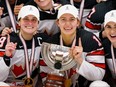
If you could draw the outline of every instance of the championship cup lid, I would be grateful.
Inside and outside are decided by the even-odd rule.
[[[116,22],[116,10],[112,10],[108,12],[105,14],[104,24],[104,28],[108,22],[113,21],[111,22]]]
[[[67,5],[64,5],[59,8],[57,18],[59,19],[63,14],[68,13],[73,15],[74,17],[79,19],[79,14],[78,9],[74,6],[69,4],[65,4]]]
[[[32,15],[35,16],[39,21],[40,17],[39,11],[35,6],[29,5],[25,5],[27,6],[23,6],[19,12],[18,16],[18,20],[21,18],[23,18],[28,15]]]

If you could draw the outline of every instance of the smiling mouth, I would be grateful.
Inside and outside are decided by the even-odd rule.
[[[72,28],[65,28],[65,30],[72,30]]]
[[[116,35],[111,35],[110,34],[111,38],[116,38]]]
[[[43,0],[37,0],[40,2],[45,1]]]
[[[27,29],[31,29],[35,27],[30,27],[26,26]]]

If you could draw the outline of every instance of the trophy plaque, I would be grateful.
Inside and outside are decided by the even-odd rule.
[[[68,47],[55,44],[52,44],[44,42],[42,44],[41,52],[43,60],[44,60],[48,67],[49,67],[54,70],[53,72],[49,73],[48,73],[46,81],[45,87],[65,87],[64,84],[64,79],[65,81],[64,75],[64,71],[65,71],[71,68],[76,65],[76,62],[70,55],[69,49],[71,48]]]

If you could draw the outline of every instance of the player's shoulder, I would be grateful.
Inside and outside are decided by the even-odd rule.
[[[102,44],[99,38],[94,34],[93,33],[83,29],[79,29],[78,33],[77,31],[77,36],[78,34],[80,38],[81,38],[84,49],[93,50],[91,49],[96,49],[103,46],[102,45]]]
[[[44,33],[38,33],[34,35],[34,38],[38,39],[38,38],[42,40],[42,41],[46,41],[50,36],[48,34]]]

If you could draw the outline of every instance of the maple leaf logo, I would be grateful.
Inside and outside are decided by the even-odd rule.
[[[26,71],[26,68],[23,69],[22,65],[19,66],[15,65],[14,65],[12,69],[12,71],[15,76],[16,77],[17,77],[22,74]]]

